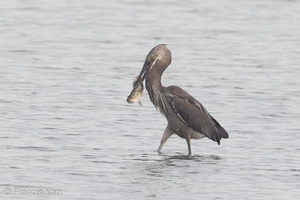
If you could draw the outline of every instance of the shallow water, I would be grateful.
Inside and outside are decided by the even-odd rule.
[[[300,48],[300,1],[295,1],[198,1],[184,1],[175,3],[168,1],[141,2],[132,0],[116,1],[25,1],[12,0],[0,2],[0,97],[1,129],[0,152],[0,199],[7,199],[202,199],[296,199],[300,194],[300,124],[300,78],[299,58]],[[156,151],[166,124],[164,117],[157,112],[149,100],[147,92],[143,97],[143,108],[136,104],[127,104],[126,98],[131,90],[133,78],[139,73],[146,55],[153,46],[166,42],[173,53],[173,60],[163,77],[163,85],[177,84],[198,99],[229,133],[230,139],[221,141],[221,146],[207,139],[192,140],[192,156],[187,156],[186,142],[175,135],[170,138],[159,155]]]

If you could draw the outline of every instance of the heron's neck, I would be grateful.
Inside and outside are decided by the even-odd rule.
[[[146,88],[147,90],[151,101],[154,105],[157,108],[162,112],[163,112],[166,99],[164,92],[164,88],[161,83],[161,78],[162,72],[161,74],[156,72],[150,72],[147,77],[145,81],[146,81]]]
[[[159,60],[158,60],[149,72],[145,80],[146,82],[146,88],[148,92],[150,99],[157,109],[158,107],[160,111],[161,109],[162,111],[162,103],[166,101],[165,93],[164,92],[164,88],[161,83],[161,78],[163,73],[167,67],[169,65],[167,65],[163,62]]]
[[[147,90],[150,96],[150,98],[152,101],[151,96],[156,96],[162,93],[163,87],[161,83],[161,75],[159,74],[154,73],[150,73],[146,79],[145,81]]]

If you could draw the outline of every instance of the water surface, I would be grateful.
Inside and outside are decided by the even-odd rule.
[[[300,149],[299,145],[300,93],[299,51],[300,47],[300,5],[299,1],[195,1],[191,0],[179,2],[161,1],[142,2],[133,0],[115,1],[25,1],[12,0],[0,2],[0,97],[1,134],[0,147],[0,195],[2,199],[147,199],[296,199],[300,194]],[[153,46],[166,42],[173,53],[173,60],[163,77],[163,85],[179,85],[198,99],[229,133],[230,139],[221,141],[221,146],[207,139],[192,141],[192,156],[187,156],[186,142],[177,136],[172,136],[165,145],[161,155],[156,152],[167,120],[155,110],[146,93],[143,97],[143,108],[137,104],[129,105],[125,100],[131,90],[133,78],[139,73],[146,55]]]

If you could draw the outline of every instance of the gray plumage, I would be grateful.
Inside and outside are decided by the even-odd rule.
[[[190,139],[198,139],[206,137],[220,144],[221,138],[228,138],[228,134],[224,128],[211,116],[201,103],[188,93],[179,87],[175,86],[164,87],[161,83],[161,77],[166,68],[168,67],[171,62],[171,51],[163,44],[155,47],[148,53],[143,67],[137,79],[137,83],[145,81],[146,83],[146,88],[149,94],[150,99],[156,108],[166,117],[168,124],[164,132],[158,151],[160,152],[167,139],[174,133],[181,137],[186,139],[187,142],[189,155],[191,154],[191,150]]]

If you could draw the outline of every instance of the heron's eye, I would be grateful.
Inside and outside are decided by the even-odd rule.
[[[155,59],[155,56],[153,55],[151,55],[150,59],[153,60]]]

